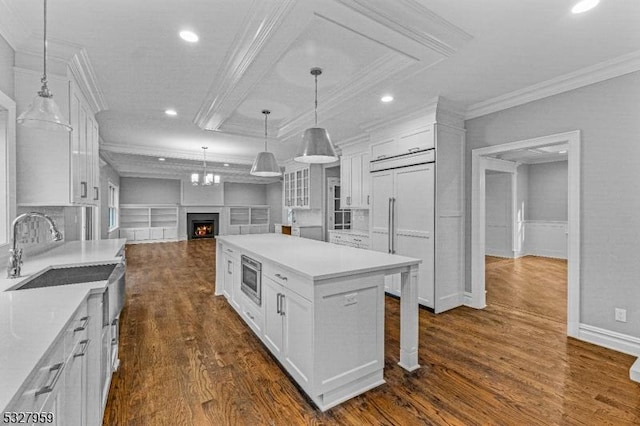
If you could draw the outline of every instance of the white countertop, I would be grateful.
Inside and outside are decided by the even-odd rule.
[[[88,264],[112,263],[120,260],[116,255],[124,245],[125,239],[80,242],[76,241],[65,243],[54,249],[29,259],[24,259],[23,276],[17,279],[0,278],[0,408],[4,409],[65,326],[81,303],[92,289],[104,287],[107,281],[22,290],[4,291],[19,284],[30,276],[52,267],[69,266]]]
[[[248,235],[218,236],[219,241],[235,246],[242,251],[260,258],[274,262],[281,266],[314,280],[319,280],[368,272],[386,270],[394,268],[415,265],[422,263],[420,259],[337,245],[324,242],[278,234],[250,234]]]

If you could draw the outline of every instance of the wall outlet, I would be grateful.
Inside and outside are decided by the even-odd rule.
[[[626,315],[626,309],[619,308],[615,308],[615,320],[619,322],[627,322]]]
[[[344,296],[344,306],[348,306],[350,305],[357,304],[357,293],[351,293],[353,294],[348,294]]]

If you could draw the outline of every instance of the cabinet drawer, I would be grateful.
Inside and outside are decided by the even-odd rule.
[[[262,340],[263,333],[264,321],[262,309],[249,299],[243,294],[241,300],[241,314],[246,323],[247,323],[258,336]]]
[[[26,380],[18,394],[7,407],[5,411],[15,411],[22,412],[26,411],[37,412],[41,411],[47,400],[58,384],[58,380],[64,376],[65,363],[64,338],[62,337],[57,340],[32,372],[27,380]],[[60,414],[56,412],[56,417]]]
[[[309,280],[301,276],[279,266],[268,263],[263,263],[262,266],[263,281],[265,277],[267,277],[286,288],[291,290],[308,299],[311,300],[313,296],[313,286]]]

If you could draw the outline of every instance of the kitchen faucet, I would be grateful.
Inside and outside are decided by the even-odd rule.
[[[35,217],[39,217],[44,219],[48,222],[53,240],[58,241],[62,240],[62,235],[58,230],[53,220],[45,214],[37,212],[30,212],[19,215],[12,223],[12,247],[9,251],[9,255],[7,271],[7,278],[16,278],[20,277],[22,262],[22,249],[17,250],[17,230],[18,224],[26,218]]]

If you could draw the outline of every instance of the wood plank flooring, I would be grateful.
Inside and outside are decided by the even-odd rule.
[[[485,283],[487,294],[487,305],[499,304],[509,308],[528,312],[535,315],[539,315],[566,324],[567,320],[567,260],[532,256],[527,256],[515,259],[510,259],[487,256],[485,263]]]
[[[640,385],[629,380],[628,371],[635,358],[565,337],[565,324],[545,316],[494,302],[484,311],[463,307],[438,315],[420,310],[420,370],[410,374],[398,366],[399,302],[391,297],[386,300],[385,379],[387,383],[324,413],[316,409],[294,385],[223,297],[214,297],[215,245],[211,239],[186,242],[132,245],[127,247],[127,301],[121,320],[121,369],[114,375],[104,419],[104,425],[415,425],[423,424],[481,425],[554,425],[558,424],[615,425],[640,424]]]

